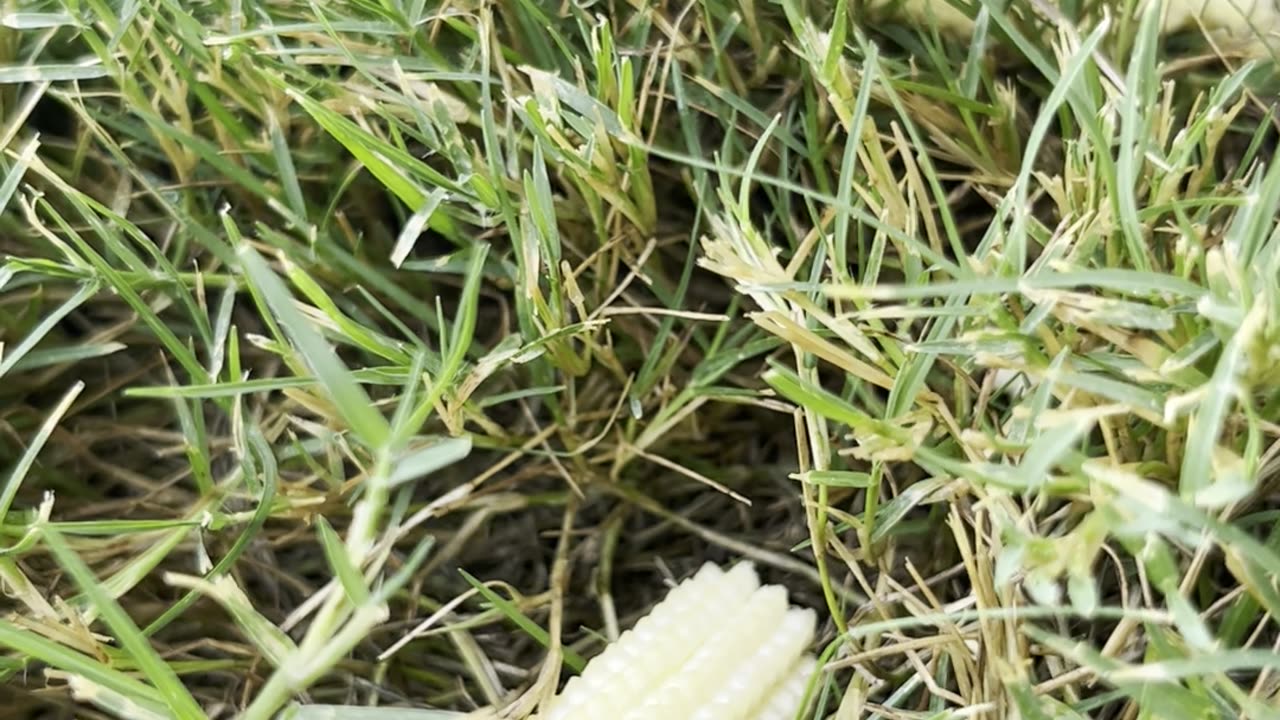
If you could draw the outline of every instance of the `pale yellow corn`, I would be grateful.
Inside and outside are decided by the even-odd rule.
[[[781,621],[755,652],[740,660],[713,696],[691,714],[691,720],[716,720],[746,718],[767,699],[773,685],[785,678],[790,667],[812,643],[816,616],[812,610],[791,609],[787,612]]]
[[[893,12],[921,23],[936,23],[940,29],[967,33],[972,30],[973,22],[969,16],[945,0],[874,0],[872,7]]]
[[[619,716],[618,708],[628,708],[639,702],[665,679],[672,670],[694,654],[734,611],[746,605],[747,599],[760,583],[752,566],[742,564],[725,573],[715,565],[707,564],[693,577],[673,589],[663,601],[589,664],[580,676],[572,678],[544,715],[544,720],[592,720]]]
[[[776,586],[761,587],[753,566],[742,562],[727,573],[708,563],[692,578],[674,588],[662,602],[598,656],[549,703],[539,720],[754,720],[790,713],[788,720],[799,710],[804,681],[813,670],[812,660],[801,659],[814,637],[815,615],[811,610],[789,609],[786,589]]]
[[[1209,33],[1231,40],[1244,40],[1247,46],[1260,51],[1270,48],[1280,47],[1280,8],[1277,0],[1165,0],[1163,31],[1172,32],[1203,27]],[[972,31],[973,23],[968,16],[945,0],[874,0],[872,6],[921,23],[935,22],[942,30],[966,34]],[[1157,0],[1145,0],[1139,7],[1146,8],[1147,4]],[[1049,6],[1057,6],[1056,0],[1045,0]],[[1114,8],[1124,7],[1120,2],[1115,2]]]
[[[1277,8],[1276,0],[1166,0],[1166,10],[1165,29],[1171,31],[1194,27],[1201,22],[1208,31],[1220,31],[1233,36],[1244,37],[1259,33],[1264,35],[1275,32],[1280,26],[1280,12]]]
[[[622,716],[623,720],[652,720],[656,718],[688,718],[695,709],[700,707],[729,679],[738,660],[750,654],[759,643],[762,632],[767,632],[780,623],[787,609],[786,592],[781,587],[762,587],[752,595],[747,605],[732,616],[729,623],[721,628],[694,656],[668,676],[667,680],[641,703]]]
[[[801,707],[808,684],[817,666],[817,659],[811,655],[805,655],[796,661],[788,674],[771,688],[765,701],[750,718],[750,720],[794,720]]]

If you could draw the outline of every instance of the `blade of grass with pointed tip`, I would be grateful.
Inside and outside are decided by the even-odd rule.
[[[58,424],[85,387],[84,381],[77,381],[66,393],[45,419],[37,433],[29,442],[0,489],[0,523],[4,522],[13,501],[28,472],[34,464],[37,456],[52,435]]]
[[[0,184],[0,215],[5,211],[12,197],[40,146],[37,136],[28,140],[17,153],[13,166],[8,168],[3,180]]]
[[[28,334],[23,340],[11,349],[7,349],[0,361],[0,379],[16,367],[34,347],[69,314],[97,293],[99,289],[98,283],[90,282],[82,285],[78,291],[43,318]],[[0,511],[0,519],[4,516]]]
[[[113,355],[127,349],[127,345],[117,342],[104,342],[33,350],[12,366],[14,371],[26,371],[55,366],[71,366],[79,362]]]
[[[825,485],[835,487],[858,488],[867,488],[872,482],[870,473],[834,470],[811,470],[794,476],[799,480],[816,485]]]
[[[470,585],[508,619],[533,639],[545,647],[550,647],[550,638],[548,633],[525,615],[513,604],[500,596],[464,570],[459,569],[459,572]],[[565,664],[575,671],[580,673],[586,665],[585,661],[575,652],[568,648],[561,648]]]
[[[329,346],[295,307],[293,299],[282,281],[251,246],[245,244],[238,251],[245,273],[265,302],[268,310],[275,314],[302,357],[311,368],[350,428],[368,448],[377,449],[384,447],[390,435],[389,425]]]
[[[273,158],[279,179],[283,187],[285,198],[295,217],[306,218],[308,213],[298,176],[283,129],[275,113],[269,109],[266,120]]]
[[[410,452],[397,459],[387,482],[393,486],[427,476],[468,456],[472,448],[472,441],[469,435],[456,438],[446,438]]]
[[[1115,188],[1113,192],[1117,200],[1116,212],[1130,261],[1137,270],[1147,270],[1150,266],[1146,240],[1138,213],[1137,192],[1139,188],[1139,172],[1146,158],[1150,126],[1149,111],[1155,104],[1160,77],[1156,56],[1163,3],[1149,2],[1146,6],[1131,55],[1126,78],[1129,85],[1121,97],[1120,106],[1120,133],[1117,150],[1118,157],[1115,167]]]
[[[443,188],[435,188],[427,195],[423,204],[416,209],[399,233],[390,258],[392,265],[398,268],[402,267],[405,260],[412,251],[420,235],[429,223],[430,219],[447,195],[447,191]]]
[[[411,580],[435,545],[435,538],[429,535],[424,537],[413,550],[397,572],[376,588],[372,598],[376,602],[386,602]]]
[[[424,424],[461,369],[468,353],[472,347],[477,319],[479,294],[483,278],[483,269],[490,246],[483,244],[474,245],[461,294],[460,303],[448,340],[447,352],[442,360],[440,373],[433,381],[430,389],[404,427],[405,432],[414,432]]]
[[[1254,342],[1265,321],[1266,313],[1265,306],[1260,303],[1253,308],[1225,346],[1209,382],[1203,389],[1203,396],[1188,424],[1186,445],[1179,477],[1179,489],[1184,497],[1191,497],[1213,485],[1213,455],[1235,397],[1238,377],[1245,369],[1247,348]]]
[[[362,605],[370,599],[370,591],[359,569],[353,565],[341,538],[326,519],[321,515],[316,522],[319,539],[326,558],[337,579],[343,588],[352,606],[357,607]]]

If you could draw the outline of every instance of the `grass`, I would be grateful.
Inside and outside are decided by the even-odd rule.
[[[500,3],[13,0],[0,4],[0,432],[0,692],[12,717],[438,719],[497,706],[520,718],[701,562],[749,558],[820,615],[825,668],[811,680],[808,718],[1085,718],[1143,720],[1280,717],[1280,374],[1280,177],[1271,58],[1246,58],[1193,32],[1167,37],[1137,3],[1060,2],[1061,23],[1035,1],[957,3],[977,20],[963,44],[921,21],[868,21],[862,3],[738,0],[673,3]]]

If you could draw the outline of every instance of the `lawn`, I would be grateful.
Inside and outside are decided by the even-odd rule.
[[[1274,44],[1256,39],[1280,28],[1271,0],[1256,3],[1247,29],[1219,3],[1177,25],[1138,0],[940,0],[896,10],[857,0],[0,0],[0,717],[13,718],[430,720],[530,713],[702,563],[748,562],[817,615],[819,668],[808,680],[803,720],[1280,719],[1280,133]]]

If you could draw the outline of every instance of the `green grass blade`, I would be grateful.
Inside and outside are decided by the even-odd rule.
[[[43,542],[77,584],[113,632],[122,646],[158,691],[172,715],[180,720],[205,720],[207,717],[168,663],[160,656],[121,606],[106,592],[92,572],[56,531],[46,527],[41,532]]]
[[[480,581],[462,569],[458,570],[470,585],[512,623],[544,647],[549,647],[550,638],[548,633],[525,615],[513,604],[500,596]],[[586,666],[585,660],[570,648],[562,648],[564,663],[579,674]]]
[[[267,306],[278,318],[300,353],[331,397],[336,407],[357,437],[370,448],[383,448],[390,437],[389,424],[373,405],[369,397],[353,379],[330,348],[295,307],[292,298],[284,284],[254,249],[246,244],[238,252],[248,279],[258,290]]]
[[[38,455],[54,432],[58,424],[85,388],[83,381],[77,381],[63,396],[41,426],[38,432],[24,450],[0,489],[0,523],[4,522],[19,489],[36,461]]]
[[[83,677],[99,685],[110,689],[139,706],[146,712],[167,718],[167,699],[153,687],[147,686],[135,679],[88,656],[68,649],[63,645],[50,640],[27,629],[21,628],[4,619],[0,619],[0,644],[46,663],[59,670]]]

